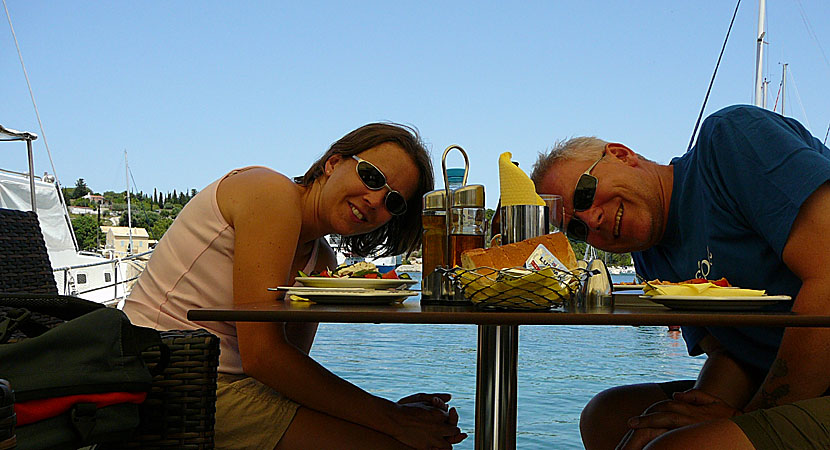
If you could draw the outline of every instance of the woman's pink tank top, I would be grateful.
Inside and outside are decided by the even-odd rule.
[[[217,187],[224,178],[249,168],[234,170],[206,187],[188,202],[156,247],[145,269],[130,293],[123,309],[134,324],[162,330],[204,328],[220,337],[220,372],[242,374],[235,323],[231,322],[191,322],[186,318],[187,310],[205,307],[229,307],[233,305],[233,287],[232,279],[234,248],[234,230],[225,220],[220,212],[216,198]],[[304,272],[311,272],[316,264],[320,240],[315,243]]]

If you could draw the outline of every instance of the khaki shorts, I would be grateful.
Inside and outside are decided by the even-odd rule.
[[[757,449],[830,449],[830,397],[818,397],[772,408],[754,411],[740,416],[733,417],[731,420],[738,425]]]
[[[217,383],[216,421],[215,430],[215,448],[220,449],[274,449],[290,425],[300,405],[253,378],[243,375],[235,375],[219,373]]]

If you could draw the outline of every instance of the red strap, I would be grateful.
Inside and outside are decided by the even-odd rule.
[[[17,418],[17,425],[21,426],[57,416],[67,411],[74,405],[78,403],[94,403],[99,408],[121,403],[133,403],[138,404],[143,402],[147,396],[147,392],[112,392],[110,393],[88,394],[74,395],[44,399],[32,400],[27,402],[15,403],[14,408]]]

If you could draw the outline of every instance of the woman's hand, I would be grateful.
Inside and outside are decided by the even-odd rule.
[[[448,410],[446,403],[450,401],[452,395],[448,393],[435,393],[431,394],[421,393],[417,393],[404,397],[397,401],[398,404],[419,403],[435,403],[436,405],[440,402],[443,406],[444,411]]]
[[[448,412],[448,423],[457,426],[459,417],[455,408],[449,408],[447,403],[451,398],[451,394],[445,393],[437,393],[435,394],[413,394],[398,401],[398,403],[403,403],[422,402],[431,404],[434,407],[442,410]],[[464,440],[468,435],[459,431],[459,432],[456,436],[448,437],[447,441],[452,444],[458,443]]]
[[[396,403],[397,407],[392,418],[396,425],[397,431],[390,430],[390,434],[400,441],[415,448],[427,450],[438,449],[451,449],[453,444],[459,443],[467,437],[467,433],[462,433],[457,426],[458,420],[458,414],[455,408],[449,408],[447,404],[452,395],[446,393],[432,394],[417,393],[403,398]]]
[[[631,428],[616,448],[622,450],[639,450],[657,437],[673,429],[717,419],[728,418],[742,414],[741,410],[736,409],[717,397],[698,389],[692,389],[688,391],[675,393],[672,400],[667,400],[656,403],[650,407],[640,416],[631,418],[628,423]]]

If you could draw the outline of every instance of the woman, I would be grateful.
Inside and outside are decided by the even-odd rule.
[[[308,356],[317,327],[316,323],[273,323],[187,322],[186,313],[188,309],[279,300],[267,287],[294,284],[294,274],[336,266],[335,255],[323,237],[333,233],[343,235],[345,249],[363,255],[379,249],[383,254],[398,254],[418,248],[421,233],[420,198],[434,186],[430,159],[415,131],[398,125],[377,123],[364,126],[339,139],[302,177],[294,180],[265,167],[251,167],[235,170],[208,186],[189,202],[162,239],[123,308],[135,324],[163,329],[206,328],[221,338],[216,427],[216,448],[297,449],[348,449],[449,448],[466,437],[457,427],[456,410],[447,408],[448,394],[415,394],[395,403],[372,395],[327,371]]]

